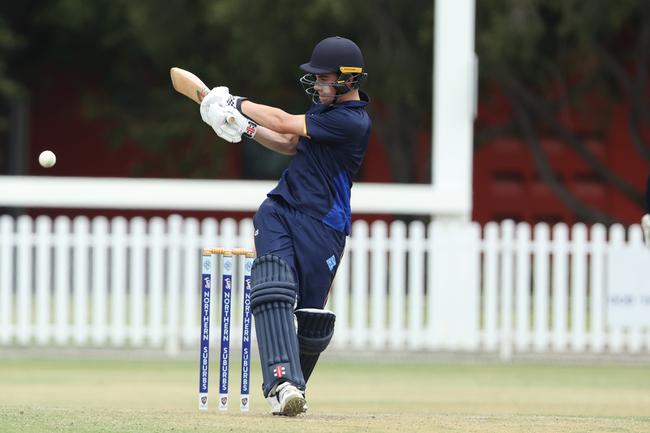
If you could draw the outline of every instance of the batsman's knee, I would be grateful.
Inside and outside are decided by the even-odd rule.
[[[254,262],[251,273],[251,306],[254,312],[261,305],[271,302],[277,302],[288,303],[293,306],[295,302],[298,286],[294,273],[290,266],[281,258],[272,254],[268,254],[257,258]]]

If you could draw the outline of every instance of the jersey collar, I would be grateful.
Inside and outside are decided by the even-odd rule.
[[[361,91],[359,91],[360,100],[354,100],[342,102],[343,103],[334,104],[334,106],[359,107],[363,107],[367,105],[370,101],[368,96],[365,92]]]

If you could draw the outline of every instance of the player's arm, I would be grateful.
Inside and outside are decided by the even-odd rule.
[[[299,137],[297,134],[282,134],[274,131],[261,125],[258,125],[253,139],[265,147],[275,152],[287,155],[294,155],[296,152],[296,148],[298,143]]]
[[[253,120],[258,124],[278,133],[283,134],[290,134],[298,136],[307,136],[305,119],[305,115],[292,115],[278,108],[256,103],[249,100],[245,100],[241,102],[240,109],[242,113]]]
[[[298,141],[300,136],[306,134],[305,115],[292,115],[276,108],[250,102],[244,97],[230,95],[227,87],[220,86],[215,88],[206,95],[201,103],[201,113],[203,120],[211,126],[219,136],[231,142],[238,142],[242,133],[248,137],[253,139],[269,149],[279,153],[290,155],[295,154]],[[231,120],[225,121],[226,117],[231,118],[236,127],[230,126]]]
[[[222,107],[228,106],[234,108],[258,124],[280,134],[291,134],[299,136],[307,136],[305,119],[305,115],[293,115],[277,108],[252,102],[245,97],[231,95],[228,88],[224,86],[220,86],[212,89],[203,99],[201,103],[202,112],[206,111],[211,104],[216,104]]]
[[[217,104],[212,104],[208,106],[202,106],[201,114],[204,121],[213,128],[216,134],[227,141],[235,143],[241,141],[242,134],[256,141],[269,149],[282,154],[291,155],[295,154],[299,138],[298,134],[282,134],[260,125],[246,117],[239,111],[230,106],[222,107]]]

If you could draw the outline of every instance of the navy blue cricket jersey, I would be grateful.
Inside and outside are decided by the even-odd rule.
[[[351,218],[350,200],[352,181],[360,167],[367,148],[371,127],[371,121],[365,109],[369,99],[364,93],[360,92],[361,101],[350,101],[329,105],[313,104],[305,115],[307,137],[301,137],[297,146],[297,152],[287,169],[283,173],[277,186],[268,195],[269,197],[280,196],[292,207],[301,212],[317,219],[336,230],[346,234],[350,234]]]

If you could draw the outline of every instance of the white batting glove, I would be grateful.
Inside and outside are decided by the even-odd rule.
[[[641,222],[641,226],[643,231],[645,243],[646,246],[650,248],[650,214],[646,214],[642,217]]]
[[[212,104],[207,109],[206,115],[204,120],[211,126],[218,136],[232,143],[239,143],[243,134],[252,139],[256,132],[257,124],[244,116],[238,111],[232,107],[221,107],[216,104]]]
[[[258,124],[253,121],[240,114],[241,118],[237,116],[236,117],[239,127],[243,129],[243,135],[251,139],[253,139],[257,131]]]
[[[228,87],[223,86],[213,88],[203,100],[201,105],[210,105],[215,103],[222,107],[230,106],[241,112],[241,103],[249,98],[245,97],[230,95]]]
[[[255,136],[258,125],[253,121],[244,116],[241,112],[237,110],[232,107],[225,107],[224,110],[228,110],[228,117],[233,121],[229,123],[227,118],[225,128],[232,128],[233,130],[237,130],[240,134],[252,139]]]
[[[208,106],[202,114],[203,119],[207,124],[211,126],[217,135],[227,141],[234,143],[240,142],[243,129],[238,126],[236,121],[232,125],[228,123],[228,118],[232,118],[236,115],[242,116],[241,114],[231,107],[221,107],[215,103]]]
[[[222,107],[226,106],[226,102],[231,95],[230,95],[228,87],[220,86],[212,89],[203,99],[200,106],[200,111],[202,118],[205,122],[209,124],[207,117],[210,106],[214,104],[218,106]]]

